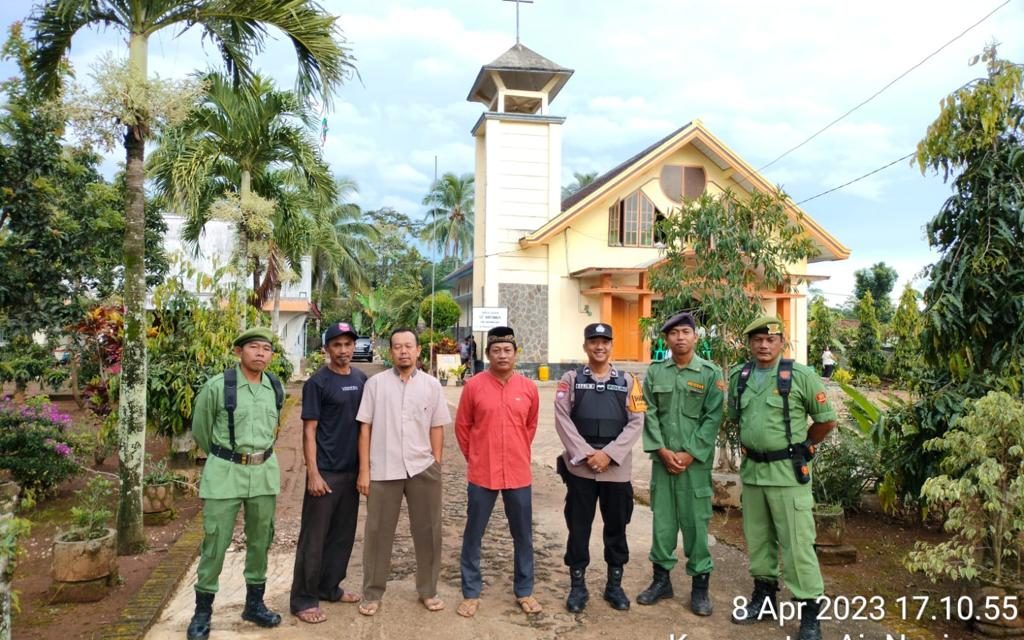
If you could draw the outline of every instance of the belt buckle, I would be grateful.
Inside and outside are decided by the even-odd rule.
[[[264,463],[265,452],[260,452],[258,453],[253,453],[248,455],[248,464],[252,465],[256,465]]]
[[[249,463],[249,454],[243,453],[241,453],[239,463],[243,465],[248,465]]]

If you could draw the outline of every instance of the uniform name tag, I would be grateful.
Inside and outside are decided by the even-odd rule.
[[[591,390],[596,388],[596,385],[593,383],[575,383],[575,389],[580,390]]]
[[[687,381],[687,386],[692,389],[698,390],[699,391],[703,391],[705,388],[704,384],[698,382],[692,381]]]
[[[623,392],[629,392],[629,387],[612,384],[607,384],[606,389],[610,391]]]

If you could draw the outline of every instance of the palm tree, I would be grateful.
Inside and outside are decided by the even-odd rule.
[[[569,197],[590,184],[594,182],[598,175],[597,171],[585,173],[574,172],[574,182],[562,187],[561,195],[563,200]]]
[[[444,257],[454,256],[462,260],[472,255],[474,231],[474,178],[471,173],[458,176],[450,172],[444,174],[423,200],[423,204],[431,207],[427,212],[428,221],[421,231],[420,238],[443,252]]]
[[[149,168],[160,196],[185,212],[189,221],[182,236],[187,241],[195,243],[209,217],[210,205],[227,192],[237,193],[243,206],[253,192],[282,206],[289,199],[294,207],[307,201],[333,202],[338,194],[335,182],[322,158],[313,132],[318,123],[317,115],[294,92],[277,90],[271,81],[255,75],[245,92],[236,91],[225,75],[214,73],[206,75],[207,91],[202,104],[180,125],[160,136],[161,145],[150,157]],[[263,265],[258,254],[249,251],[250,237],[244,232],[244,225],[239,225],[239,255],[244,264],[243,272],[252,276],[253,291],[259,288]],[[284,166],[288,173],[271,168]]]
[[[201,28],[205,38],[218,48],[234,80],[240,82],[252,76],[251,57],[264,47],[268,27],[275,27],[293,43],[298,63],[297,89],[302,96],[318,93],[327,105],[334,91],[355,69],[335,17],[327,13],[313,0],[43,0],[33,16],[34,45],[32,63],[36,85],[46,96],[60,93],[64,60],[78,31],[89,26],[114,27],[127,35],[129,82],[140,85],[148,79],[148,41],[156,32],[171,28],[180,33],[194,26]],[[145,141],[150,134],[151,120],[147,113],[136,113],[124,126],[127,188],[124,241],[124,282],[125,332],[119,404],[120,481],[118,517],[118,546],[121,554],[140,553],[146,542],[142,514],[142,474],[145,449],[146,381],[144,234],[144,179]]]
[[[358,190],[355,182],[347,178],[337,178],[339,200],[333,205],[322,209],[314,215],[315,225],[312,246],[312,278],[316,301],[322,304],[325,294],[336,295],[344,290],[352,294],[365,292],[369,287],[369,280],[364,265],[372,263],[374,259],[372,242],[380,238],[378,230],[364,219],[362,211],[358,205],[348,202],[350,195]]]

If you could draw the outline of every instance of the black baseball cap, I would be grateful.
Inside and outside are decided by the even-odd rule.
[[[358,335],[350,324],[346,322],[339,322],[329,326],[324,333],[323,344],[328,344],[333,338],[344,335],[350,335],[353,339],[358,338]]]

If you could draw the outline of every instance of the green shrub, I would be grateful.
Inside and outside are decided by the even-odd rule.
[[[312,373],[320,369],[325,364],[326,360],[325,354],[322,350],[318,350],[309,354],[306,358],[306,369],[307,373]]]
[[[25,489],[45,494],[78,472],[79,466],[74,457],[66,430],[71,421],[69,416],[62,414],[44,398],[32,400],[30,404],[18,407],[6,397],[0,404],[0,469],[8,469],[13,480]]]
[[[853,379],[853,375],[847,370],[840,368],[836,368],[833,373],[831,380],[841,385],[844,384],[849,385]]]
[[[167,467],[166,460],[162,459],[154,462],[151,457],[147,456],[146,466],[143,478],[143,485],[159,485],[171,483],[179,480],[179,475]]]
[[[934,581],[939,578],[972,579],[981,576],[1000,584],[1019,583],[1022,577],[1020,541],[1024,535],[1024,402],[1004,392],[990,392],[981,399],[968,402],[968,412],[941,437],[925,442],[924,449],[942,454],[940,466],[942,473],[925,481],[920,493],[930,508],[949,509],[944,527],[952,536],[950,540],[937,544],[917,543],[904,562],[909,570],[923,572]]]
[[[431,325],[431,302],[433,299],[433,326],[435,330],[443,331],[451,328],[458,322],[461,315],[461,308],[448,291],[438,291],[433,297],[429,296],[422,301],[419,308],[420,317],[424,319],[428,327]]]
[[[103,477],[96,475],[83,488],[75,493],[79,503],[71,509],[72,525],[67,531],[63,532],[62,539],[66,541],[86,541],[104,537],[107,533],[108,522],[113,514],[109,506],[113,491],[113,484]]]
[[[881,381],[878,375],[867,373],[861,373],[857,372],[855,379],[859,385],[869,387],[877,387],[881,386]]]
[[[817,503],[838,505],[848,510],[857,510],[864,492],[881,478],[883,473],[879,453],[871,439],[849,429],[841,428],[837,430],[818,447],[814,460],[812,478],[812,490]]]

